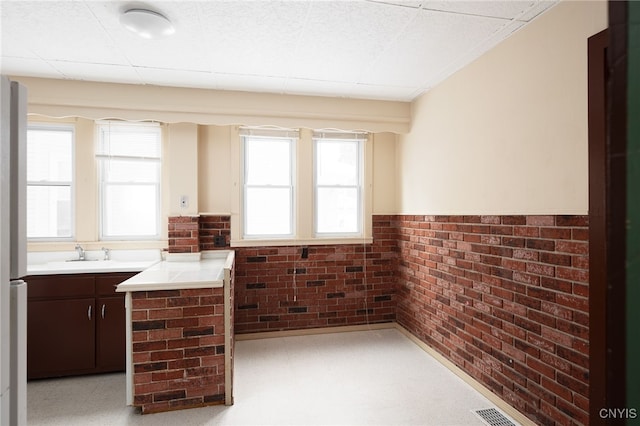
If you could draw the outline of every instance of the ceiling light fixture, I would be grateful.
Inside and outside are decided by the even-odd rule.
[[[164,37],[175,33],[175,29],[170,20],[160,13],[146,9],[129,9],[122,13],[120,20],[121,24],[126,28],[144,38],[149,39],[154,39]]]

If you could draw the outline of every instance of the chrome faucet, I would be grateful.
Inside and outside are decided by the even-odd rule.
[[[110,249],[103,247],[101,249],[104,253],[104,259],[102,260],[110,260]]]
[[[77,245],[76,243],[75,250],[77,251],[78,255],[78,260],[83,261],[85,260],[85,252],[84,250],[79,243]]]

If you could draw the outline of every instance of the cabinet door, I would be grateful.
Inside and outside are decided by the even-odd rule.
[[[96,299],[97,317],[97,369],[102,372],[111,371],[124,371],[126,363],[126,331],[125,327],[126,321],[124,300],[123,296],[119,295],[114,297],[100,297]]]
[[[76,373],[95,368],[95,326],[96,310],[94,297],[80,299],[54,300],[34,300],[28,302],[27,343],[27,364],[28,378],[36,378],[57,376]]]
[[[112,273],[96,275],[96,305],[98,317],[96,330],[97,338],[97,368],[98,372],[117,371],[124,371],[126,363],[126,318],[124,302],[124,293],[115,293],[115,287],[122,282],[136,274],[137,273]]]

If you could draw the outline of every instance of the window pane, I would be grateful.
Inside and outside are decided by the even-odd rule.
[[[72,153],[73,131],[69,129],[28,129],[27,134],[27,181],[56,181],[71,182],[72,178]]]
[[[104,190],[103,199],[103,236],[110,237],[128,237],[133,236],[148,237],[157,236],[157,210],[158,202],[156,185],[107,185]]]
[[[288,235],[292,234],[291,215],[291,190],[288,188],[248,188],[246,192],[245,208],[246,222],[245,234],[249,235]]]
[[[112,122],[100,125],[100,137],[97,152],[100,165],[101,201],[101,236],[105,238],[159,238],[159,216],[160,206],[159,189],[161,177],[161,126]],[[117,157],[128,157],[123,159]]]
[[[27,190],[27,238],[65,238],[72,237],[71,218],[71,186],[40,186],[28,185]]]
[[[257,184],[262,185],[290,185],[291,181],[291,140],[257,139],[252,139],[246,138],[245,151],[246,184],[251,185]]]
[[[359,159],[359,146],[358,142],[333,141],[316,141],[316,161],[317,185],[358,185],[359,180],[358,175],[359,171],[358,167]]]
[[[317,233],[359,233],[358,188],[317,188]]]
[[[111,183],[118,182],[154,183],[159,181],[159,163],[154,161],[130,161],[124,160],[102,159],[104,170],[104,180]]]
[[[160,158],[161,143],[160,142],[160,127],[156,126],[135,126],[124,124],[106,124],[100,126],[101,134],[100,143],[98,150],[98,154],[111,155]]]

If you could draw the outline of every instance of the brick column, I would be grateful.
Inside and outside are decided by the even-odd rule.
[[[199,232],[199,216],[176,216],[168,218],[168,249],[169,253],[196,253],[200,251]]]
[[[134,405],[140,407],[143,414],[225,403],[225,353],[223,288],[211,288],[157,291],[142,291],[132,293],[132,308]]]

